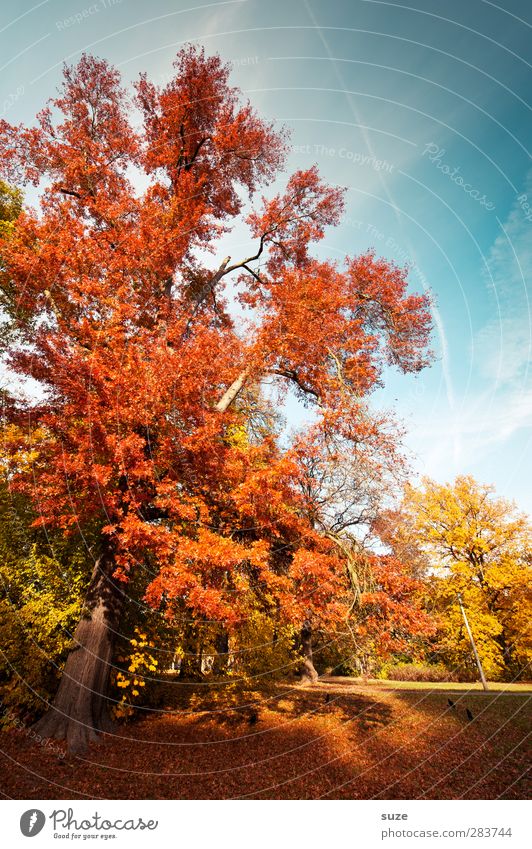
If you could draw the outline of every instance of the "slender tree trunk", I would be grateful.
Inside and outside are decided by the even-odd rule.
[[[203,659],[204,649],[203,640],[201,635],[198,641],[197,654],[197,661],[198,673],[200,677],[204,675],[203,664]]]
[[[222,626],[215,638],[215,644],[216,656],[213,670],[216,675],[222,675],[227,672],[229,656],[229,636],[227,630]]]
[[[310,623],[307,619],[303,624],[301,631],[301,649],[304,658],[301,673],[301,681],[306,682],[315,683],[319,677],[313,663],[312,642],[312,628]]]
[[[201,639],[199,633],[199,628],[187,623],[183,640],[184,655],[181,670],[181,677],[187,679],[193,679],[197,680],[201,678],[201,655],[202,651],[201,644]]]
[[[114,549],[112,541],[106,541],[101,555],[95,564],[85,603],[83,616],[76,629],[73,637],[75,644],[67,659],[58,690],[49,710],[34,726],[36,732],[45,737],[53,737],[66,740],[70,751],[80,753],[86,749],[87,743],[99,739],[99,732],[112,730],[112,723],[109,713],[108,688],[115,635],[117,634],[124,601],[124,591],[119,581],[112,579],[115,568]]]

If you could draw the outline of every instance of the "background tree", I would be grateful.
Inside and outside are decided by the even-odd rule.
[[[281,396],[287,384],[314,406],[322,428],[356,441],[365,428],[360,401],[378,382],[386,362],[412,372],[426,364],[430,320],[427,297],[408,293],[406,271],[368,254],[336,263],[314,259],[311,248],[341,216],[342,191],[324,184],[314,168],[291,175],[285,191],[262,203],[247,216],[252,244],[248,256],[233,263],[228,256],[213,269],[203,264],[219,240],[244,213],[245,198],[270,181],[284,164],[285,138],[266,124],[228,83],[229,67],[189,46],[178,54],[174,79],[161,90],[142,76],[135,90],[142,128],[134,129],[131,104],[113,67],[85,55],[75,68],[65,68],[62,88],[31,129],[0,122],[1,173],[15,186],[29,181],[41,187],[40,211],[24,208],[9,239],[0,245],[3,261],[1,288],[16,334],[8,346],[8,365],[17,374],[38,381],[40,392],[11,406],[5,415],[23,427],[23,441],[35,457],[31,473],[16,462],[17,445],[8,469],[13,488],[33,500],[41,525],[65,530],[94,523],[100,528],[92,578],[53,709],[40,722],[40,733],[66,738],[72,748],[81,748],[107,726],[107,683],[131,572],[156,568],[146,598],[166,610],[179,603],[192,615],[234,626],[244,614],[238,603],[252,581],[254,593],[271,594],[286,618],[303,617],[310,601],[322,607],[337,584],[338,559],[297,508],[294,464],[269,437],[247,449],[226,438],[246,418],[235,400],[269,374],[275,376]],[[247,317],[238,329],[223,290],[229,276]]]
[[[495,678],[525,675],[529,666],[531,647],[529,625],[531,596],[530,571],[531,529],[528,517],[518,512],[514,504],[495,496],[493,487],[477,483],[471,476],[460,476],[451,484],[438,484],[425,477],[420,488],[408,487],[402,509],[403,536],[416,538],[418,548],[427,556],[432,577],[430,594],[435,610],[441,613],[442,630],[440,650],[450,665],[464,669],[470,675],[474,668],[471,651],[457,602],[457,592],[462,594],[479,653],[487,675]]]
[[[365,578],[362,584],[359,604],[354,608],[349,622],[354,642],[358,669],[365,675],[374,674],[383,664],[398,655],[414,661],[424,657],[428,640],[436,635],[436,623],[433,617],[427,613],[423,606],[425,586],[423,581],[413,575],[408,564],[393,555],[366,555],[365,573],[360,569]]]
[[[300,469],[298,481],[309,520],[334,546],[344,566],[347,591],[345,602],[347,612],[335,633],[320,634],[321,642],[325,644],[324,654],[329,660],[335,655],[334,665],[367,675],[374,674],[386,659],[399,652],[417,656],[421,642],[435,632],[434,624],[422,608],[422,573],[412,569],[411,552],[392,546],[384,533],[383,516],[392,516],[390,509],[406,482],[407,465],[401,450],[401,430],[389,415],[375,415],[367,408],[359,413],[364,426],[357,441],[346,440],[340,435],[316,429],[302,435],[295,447]],[[304,673],[312,680],[316,676],[311,657],[307,657]],[[312,620],[307,620],[304,646],[310,644]],[[383,543],[392,548],[393,555],[377,554]],[[322,624],[315,620],[315,632]]]
[[[9,491],[8,482],[4,479],[0,485],[0,699],[5,708],[3,719],[8,722],[14,718],[34,718],[53,697],[57,688],[61,669],[72,646],[72,635],[80,616],[83,591],[90,573],[89,551],[76,540],[54,532],[45,533],[34,525],[35,513],[27,498]],[[84,536],[88,548],[92,541],[90,528],[85,528]],[[11,434],[4,432],[2,451]]]

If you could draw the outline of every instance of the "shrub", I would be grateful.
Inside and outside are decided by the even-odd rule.
[[[146,681],[152,682],[152,673],[157,673],[158,661],[151,652],[155,647],[155,643],[149,640],[146,633],[141,633],[140,628],[134,628],[134,637],[129,640],[130,648],[126,656],[118,656],[117,661],[123,665],[123,669],[114,668],[112,679],[116,687],[121,690],[120,700],[116,702],[113,712],[115,717],[127,719],[134,715],[136,705],[143,701],[141,691],[146,685]]]
[[[388,680],[421,682],[453,682],[458,680],[457,675],[443,664],[402,663],[384,665],[379,676]]]
[[[13,713],[17,716],[34,718],[41,713],[56,690],[61,668],[72,645],[72,635],[81,612],[84,581],[83,568],[78,569],[74,559],[68,566],[42,553],[33,545],[28,553],[18,560],[4,561],[0,566],[0,643],[2,647],[0,658],[0,695],[5,711],[0,724],[9,724],[5,719]]]

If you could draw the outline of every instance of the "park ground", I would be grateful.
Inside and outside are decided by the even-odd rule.
[[[64,799],[88,798],[149,799],[275,798],[288,799],[529,799],[531,685],[497,685],[487,694],[475,685],[361,681],[357,679],[327,678],[312,687],[278,685],[265,691],[221,691],[211,687],[170,687],[167,704],[141,718],[118,727],[117,732],[82,756],[65,755],[58,745],[38,745],[24,729],[5,731],[0,735],[2,795],[7,798]]]

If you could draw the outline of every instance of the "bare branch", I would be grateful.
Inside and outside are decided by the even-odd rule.
[[[319,401],[319,394],[313,389],[302,381],[295,370],[287,369],[270,369],[269,373],[278,375],[286,378],[294,382],[304,393],[313,395]]]
[[[81,194],[76,191],[67,189],[63,187],[59,187],[58,191],[66,195],[75,197],[82,200],[83,196]]]
[[[225,275],[235,270],[246,266],[260,257],[263,251],[266,237],[274,231],[268,231],[261,235],[260,239],[259,248],[255,254],[233,265],[228,267],[224,272]]]
[[[243,268],[249,272],[258,282],[262,284],[263,282],[259,275],[252,269],[246,264],[244,262],[243,267]]]

